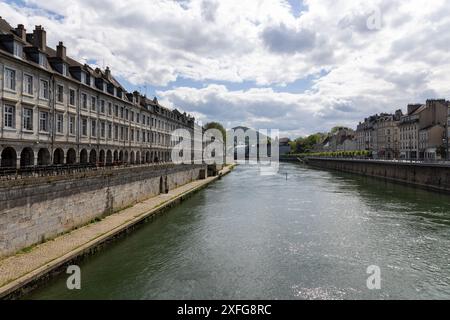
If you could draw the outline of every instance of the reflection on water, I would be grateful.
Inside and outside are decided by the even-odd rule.
[[[156,220],[82,263],[82,291],[68,291],[65,286],[66,275],[62,275],[27,298],[36,299],[306,299],[411,299],[450,298],[450,205],[448,196],[359,176],[316,170],[294,164],[282,164],[279,176],[261,177],[258,170],[242,167]],[[366,269],[371,265],[380,266],[382,274],[382,289],[377,291],[368,290]]]

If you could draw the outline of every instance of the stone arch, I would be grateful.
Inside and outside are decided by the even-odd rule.
[[[60,148],[58,148],[54,150],[53,159],[53,164],[56,165],[60,165],[64,164],[64,151]]]
[[[164,181],[163,177],[160,177],[159,189],[159,193],[162,194],[164,193]]]
[[[89,163],[92,164],[96,164],[97,160],[97,153],[95,149],[92,149],[89,155]]]
[[[151,154],[148,150],[146,153],[146,158],[145,162],[147,163],[151,163]]]
[[[4,148],[1,154],[1,167],[4,168],[16,168],[17,166],[17,154],[14,148],[10,147]]]
[[[106,164],[112,164],[113,162],[113,155],[111,150],[108,150],[106,153]]]
[[[135,156],[134,151],[131,151],[130,154],[130,161],[128,161],[132,164],[135,164]]]
[[[20,163],[20,167],[23,168],[34,166],[34,159],[35,157],[34,152],[31,148],[27,147],[23,149],[21,153]]]
[[[47,148],[41,148],[38,153],[38,165],[41,166],[50,165],[51,161],[51,158],[50,153]]]
[[[119,154],[117,150],[115,150],[113,156],[113,161],[115,162],[119,161]]]
[[[80,152],[80,163],[83,164],[87,164],[88,162],[88,153],[86,149],[82,149]]]
[[[136,164],[141,164],[141,155],[139,151],[137,151],[136,154]]]
[[[121,151],[119,152],[119,156],[118,160],[121,162],[125,161],[124,160],[124,155],[123,151]]]
[[[124,156],[124,162],[127,163],[129,162],[129,155],[128,151],[125,151]]]
[[[76,151],[72,148],[67,151],[66,159],[66,163],[69,164],[76,164],[77,161],[76,156]]]
[[[104,150],[100,150],[99,159],[100,164],[104,165],[106,160],[106,155]]]

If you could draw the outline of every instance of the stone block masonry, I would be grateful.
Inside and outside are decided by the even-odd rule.
[[[305,161],[312,166],[327,169],[359,174],[372,177],[381,178],[394,182],[398,182],[424,188],[435,191],[450,192],[450,166],[445,164],[434,164],[387,161],[362,160],[310,158]]]
[[[184,165],[182,166],[152,167],[134,167],[92,172],[64,177],[43,177],[12,181],[5,181],[0,183],[0,257],[4,257],[15,253],[23,249],[45,241],[84,225],[96,219],[106,216],[152,197],[199,179],[201,170],[206,170],[206,166],[200,165]]]

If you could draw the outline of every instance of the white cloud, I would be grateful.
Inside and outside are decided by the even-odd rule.
[[[14,24],[25,23],[30,30],[37,23],[46,27],[50,44],[63,40],[68,48],[68,54],[78,59],[95,60],[100,66],[104,63],[111,66],[114,72],[134,84],[166,85],[180,77],[210,83],[216,81],[253,82],[270,89],[230,90],[223,86],[210,85],[200,89],[182,87],[159,92],[166,102],[177,105],[204,118],[231,122],[239,120],[248,124],[277,127],[290,134],[308,133],[338,124],[354,125],[357,120],[375,112],[391,111],[404,106],[409,102],[422,102],[427,98],[448,97],[450,92],[447,85],[450,75],[449,48],[450,4],[444,0],[433,1],[433,5],[424,0],[403,1],[381,0],[303,0],[308,9],[298,17],[294,16],[286,0],[226,0],[194,0],[176,1],[164,0],[90,1],[86,0],[46,1],[26,0],[27,7],[18,7],[3,1],[0,5],[1,15]],[[303,93],[280,93],[272,89],[320,73],[324,70],[329,71]],[[379,10],[381,17],[381,30],[367,29],[367,20],[375,11]]]

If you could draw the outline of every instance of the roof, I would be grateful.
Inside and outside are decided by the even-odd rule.
[[[9,38],[14,41],[18,41],[24,44],[23,56],[23,60],[28,63],[37,67],[41,68],[41,66],[33,61],[28,55],[40,52],[45,54],[49,62],[46,70],[51,73],[55,73],[57,72],[52,65],[56,64],[62,60],[57,54],[57,50],[45,45],[45,52],[36,47],[33,40],[34,38],[34,34],[26,33],[26,41],[24,40],[16,34],[16,29],[11,26],[8,22],[0,17],[0,52],[13,58],[14,57],[3,43]],[[127,91],[115,77],[111,75],[109,68],[102,70],[99,68],[94,68],[86,64],[81,63],[70,57],[66,56],[63,61],[69,66],[69,72],[67,77],[73,81],[80,82],[74,75],[75,70],[80,69],[96,79],[102,79],[105,83],[110,84],[124,93],[123,98],[131,102]],[[158,111],[164,110],[168,117],[169,116],[173,115],[173,118],[178,118],[182,121],[194,121],[195,119],[186,113],[182,114],[177,110],[173,111],[159,104],[158,100],[156,98],[152,100],[148,99],[140,93],[136,92],[141,97],[141,101],[140,105],[144,107],[153,106]],[[35,28],[41,28],[39,25]]]

